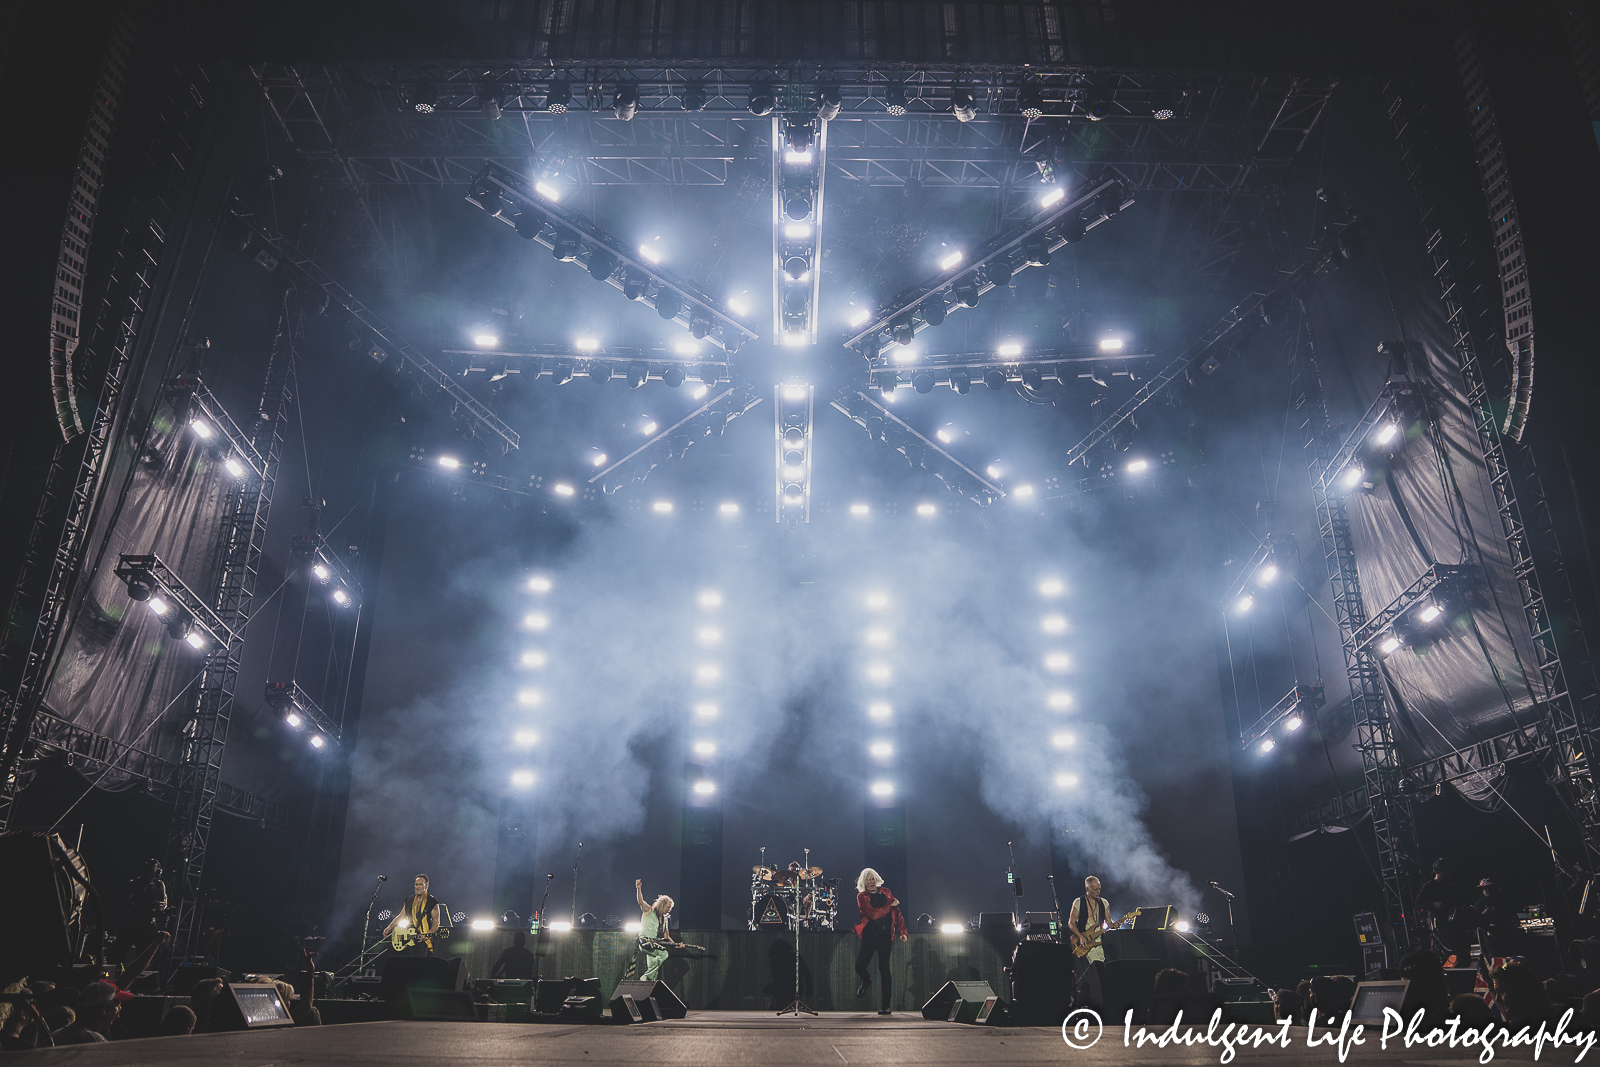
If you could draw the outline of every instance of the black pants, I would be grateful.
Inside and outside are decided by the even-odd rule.
[[[873,980],[868,965],[873,955],[878,953],[880,989],[880,1005],[883,1010],[890,1009],[892,971],[891,962],[892,940],[863,939],[855,965],[856,972],[863,983],[870,985]]]

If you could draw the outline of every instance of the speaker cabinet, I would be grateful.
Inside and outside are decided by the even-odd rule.
[[[623,981],[618,983],[610,1005],[613,1021],[621,1023],[633,1021],[623,996],[629,997],[637,1008],[642,1022],[685,1018],[687,1014],[686,1006],[666,983],[659,981]]]
[[[390,956],[385,962],[380,985],[380,997],[389,1005],[391,1018],[412,1018],[409,991],[413,989],[448,990],[458,989],[460,984],[461,962],[459,958],[448,959],[434,956]]]
[[[1084,1002],[1096,1011],[1107,1024],[1120,1023],[1129,1009],[1133,1009],[1135,1021],[1143,1022],[1149,1019],[1153,1004],[1155,975],[1162,969],[1162,961],[1149,959],[1125,959],[1090,964],[1083,979]]]
[[[931,1021],[959,1022],[980,1025],[1004,1025],[1007,1020],[1007,1007],[986,982],[980,981],[949,981],[923,1005],[921,1011],[924,1018]]]
[[[463,990],[443,989],[424,987],[412,987],[406,991],[411,1019],[419,1020],[444,1021],[480,1021],[471,991]]]
[[[1011,971],[1012,1001],[1009,1009],[1017,1024],[1027,1026],[1058,1026],[1066,1017],[1072,1001],[1074,970],[1074,957],[1068,945],[1042,941],[1023,941],[1018,944],[1012,959]]]

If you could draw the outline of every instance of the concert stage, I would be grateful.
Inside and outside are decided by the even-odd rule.
[[[786,931],[686,931],[674,934],[683,942],[699,945],[718,957],[691,961],[673,956],[663,967],[661,976],[691,1010],[761,1010],[789,1003],[794,994],[793,934]],[[985,980],[1000,997],[1010,999],[1010,984],[1001,967],[1009,960],[1013,943],[993,944],[976,930],[957,935],[915,934],[893,948],[894,1011],[915,1011],[945,983],[952,980]],[[803,995],[808,1005],[820,1011],[850,1011],[878,1007],[876,988],[859,1001],[853,996],[857,981],[853,966],[861,942],[849,930],[838,932],[805,932],[800,935]],[[551,934],[540,970],[541,978],[598,977],[607,1001],[635,955],[636,935],[610,930],[577,930]],[[512,942],[512,932],[494,931],[450,939],[439,954],[461,957],[471,978],[486,978],[502,950]]]

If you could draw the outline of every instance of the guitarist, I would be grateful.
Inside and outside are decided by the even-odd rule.
[[[431,955],[433,951],[433,935],[443,924],[443,909],[439,901],[429,893],[429,878],[424,874],[418,874],[414,881],[414,894],[383,930],[383,936],[387,937],[402,920],[406,920],[410,929],[416,932],[417,940],[400,952],[406,955]]]
[[[1101,897],[1101,883],[1097,877],[1091,875],[1084,880],[1085,891],[1083,896],[1074,900],[1069,913],[1069,932],[1074,946],[1080,949],[1092,945],[1083,956],[1086,964],[1105,961],[1104,950],[1101,938],[1109,913],[1109,904]]]
[[[642,879],[636,879],[636,901],[641,910],[641,938],[653,939],[671,944],[675,947],[682,947],[680,943],[674,942],[669,927],[670,914],[675,903],[671,897],[663,894],[657,897],[653,903],[646,903],[642,890]],[[661,968],[670,955],[665,947],[645,949],[647,965],[642,977],[642,981],[653,981],[657,979]]]

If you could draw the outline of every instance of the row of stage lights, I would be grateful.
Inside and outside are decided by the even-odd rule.
[[[1050,603],[1065,597],[1067,592],[1065,583],[1058,578],[1048,577],[1038,582],[1037,591],[1039,598],[1047,604],[1047,611],[1040,618],[1040,632],[1048,638],[1059,638],[1069,631],[1069,623],[1064,614],[1048,607]],[[1045,652],[1042,661],[1045,672],[1057,676],[1064,675],[1072,669],[1071,657],[1064,651],[1057,649]],[[1046,701],[1049,709],[1057,714],[1068,714],[1075,708],[1072,694],[1065,689],[1055,688],[1047,693]],[[1070,751],[1078,744],[1076,734],[1066,729],[1052,730],[1050,741],[1052,749],[1060,754]],[[1059,790],[1075,790],[1080,783],[1078,773],[1064,767],[1054,775],[1053,784]]]
[[[979,96],[985,88],[961,80],[942,87],[920,82],[914,88],[905,81],[886,81],[879,102],[889,117],[905,117],[914,101],[928,106],[932,112],[948,113],[964,124],[979,117]],[[1121,110],[1128,115],[1166,121],[1176,116],[1185,92],[1157,89],[1141,94],[1135,102],[1124,91]],[[1094,122],[1114,116],[1119,101],[1110,89],[1064,89],[1060,106],[1082,106],[1081,117]],[[481,112],[492,119],[500,119],[510,100],[526,95],[537,97],[537,90],[487,81],[472,87]],[[1057,102],[1046,99],[1046,85],[1026,78],[1015,86],[1015,114],[1035,120],[1057,111]],[[838,83],[820,82],[807,91],[807,106],[826,122],[838,118],[843,108],[843,90]],[[441,110],[444,92],[432,86],[421,84],[399,86],[402,107],[427,116]],[[621,121],[632,121],[640,111],[641,99],[638,84],[621,80],[609,88],[610,104],[605,106]],[[751,115],[767,117],[779,106],[780,92],[776,81],[752,81],[746,85],[746,106]],[[548,81],[541,110],[553,115],[571,112],[574,95],[572,82],[559,78]],[[712,98],[703,79],[686,81],[677,100],[681,111],[704,112]],[[940,90],[940,98],[923,90]]]
[[[523,586],[526,592],[537,598],[538,606],[524,614],[521,624],[523,631],[542,635],[550,629],[552,622],[545,597],[553,590],[553,581],[545,575],[532,575]],[[513,730],[511,739],[514,749],[526,751],[534,748],[540,742],[540,736],[530,723],[523,722]],[[518,664],[523,670],[540,671],[548,665],[548,654],[544,649],[529,647],[520,654]],[[518,689],[515,701],[520,708],[529,709],[544,706],[544,692],[538,688],[528,686]],[[535,771],[529,767],[521,767],[510,773],[509,785],[518,791],[533,788],[537,779]]]

